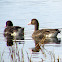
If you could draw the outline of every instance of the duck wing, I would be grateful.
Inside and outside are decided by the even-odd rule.
[[[51,34],[55,36],[57,36],[57,35],[60,31],[57,29],[43,29],[35,31],[32,35],[32,38],[42,38],[47,35]]]

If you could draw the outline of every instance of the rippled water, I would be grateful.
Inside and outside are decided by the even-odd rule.
[[[62,1],[60,0],[29,0],[31,1],[27,0],[0,0],[0,62],[24,62],[22,61],[27,62],[31,62],[29,61],[34,62],[42,62],[40,61],[47,62],[54,62],[54,58],[56,62],[57,62],[58,57],[59,57],[59,61],[62,62],[62,39],[61,41],[62,37],[62,29],[61,30],[62,26]],[[31,37],[32,34],[34,29],[34,26],[30,26],[26,25],[32,20],[30,19],[35,18],[39,20],[40,28],[40,29],[49,28],[59,28],[61,31],[61,32],[58,36],[59,40],[61,40],[60,44],[54,44],[56,43],[52,44],[45,44],[43,49],[42,45],[41,44],[41,48],[40,52],[32,53],[31,49],[35,47],[35,45],[34,41]],[[5,27],[4,29],[4,27],[7,20],[11,20],[13,22],[14,26],[20,26],[25,28],[24,35],[25,33],[25,40],[21,42],[13,42],[13,45],[11,46],[7,45],[9,44],[7,43],[5,38],[3,34],[4,32]],[[56,38],[55,41],[57,40]],[[54,41],[53,39],[52,41]]]

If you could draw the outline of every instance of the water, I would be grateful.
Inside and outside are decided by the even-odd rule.
[[[30,19],[34,18],[38,19],[40,27],[40,29],[49,28],[59,28],[61,30],[60,28],[62,28],[62,1],[60,0],[29,0],[31,1],[27,0],[0,0],[0,62],[13,62],[11,61],[16,62],[14,61],[19,62],[23,62],[24,59],[24,62],[29,62],[30,57],[32,62],[37,62],[35,61],[39,62],[43,60],[45,61],[43,62],[51,62],[51,61],[53,62],[54,58],[53,56],[55,55],[55,58],[56,62],[57,62],[58,56],[60,60],[60,62],[62,62],[62,54],[61,56],[62,52],[62,40],[60,44],[53,44],[55,45],[51,44],[47,44],[45,45],[43,50],[44,52],[44,53],[43,55],[41,51],[38,53],[34,53],[32,54],[30,50],[31,50],[31,48],[35,47],[35,44],[33,39],[32,41],[31,35],[32,35],[34,27],[35,26],[30,26],[26,25],[32,20]],[[25,38],[25,42],[21,42],[23,43],[21,44],[18,42],[15,43],[15,41],[13,46],[7,46],[7,44],[6,40],[3,35],[3,32],[5,28],[4,27],[7,20],[11,20],[13,22],[14,26],[20,26],[25,28]],[[59,36],[57,37],[62,39],[62,30],[61,33],[58,35]],[[26,40],[27,39],[31,39],[31,40]],[[22,57],[23,55],[24,57],[24,58]],[[29,56],[29,60],[28,58]]]

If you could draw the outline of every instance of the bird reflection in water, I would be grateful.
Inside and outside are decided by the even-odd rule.
[[[42,39],[38,38],[33,38],[33,39],[35,42],[35,48],[32,49],[33,52],[39,52],[41,49],[42,51],[42,49],[44,46],[44,44],[60,44],[61,41],[62,40],[56,37],[54,38],[49,38],[43,37]],[[43,47],[40,47],[41,46]]]
[[[4,38],[5,37],[7,41],[5,42],[7,42],[7,46],[12,46],[13,44],[13,39],[14,37],[9,34],[4,34]]]
[[[11,39],[8,38],[7,41],[7,46],[12,46],[13,44],[13,38],[14,37],[10,36]],[[9,36],[8,35],[8,37],[9,37]]]

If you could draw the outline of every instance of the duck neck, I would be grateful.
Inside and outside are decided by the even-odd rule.
[[[36,24],[35,25],[35,31],[39,30],[39,23],[38,23]]]

